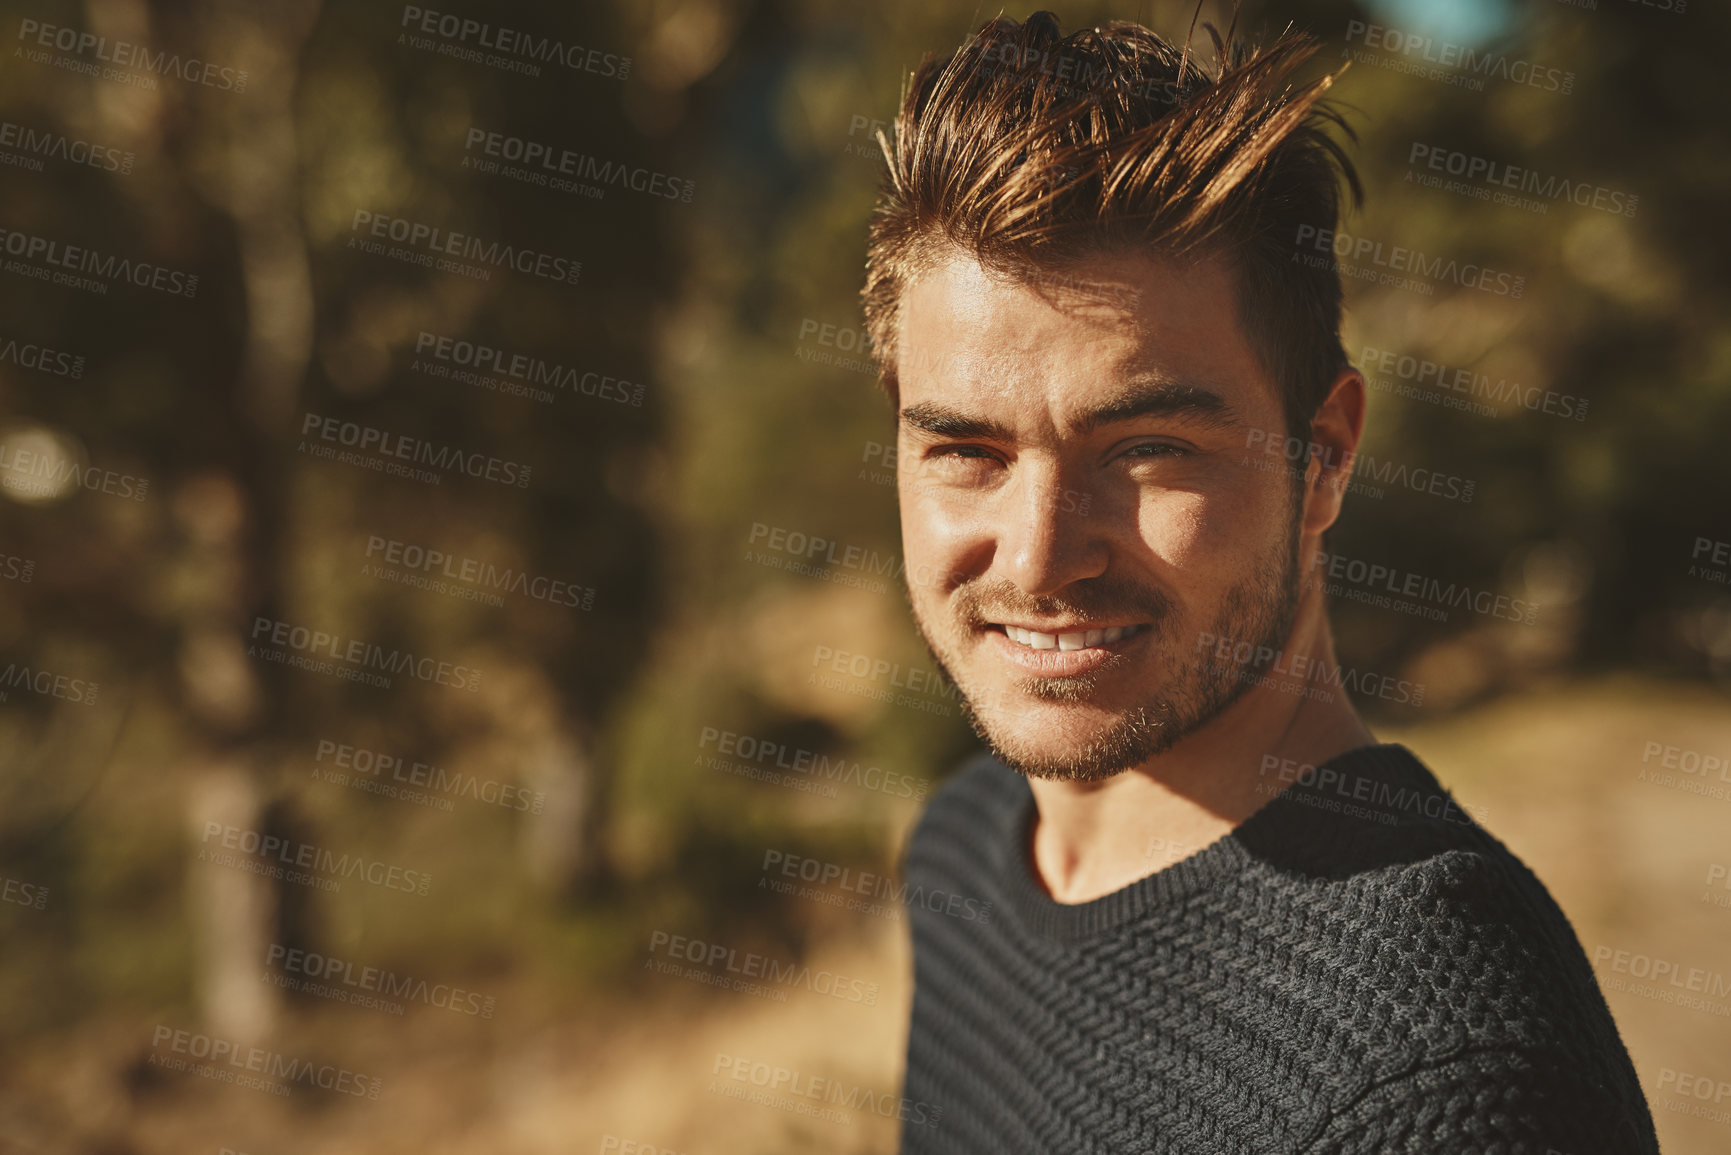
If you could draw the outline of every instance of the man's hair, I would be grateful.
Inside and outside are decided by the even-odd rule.
[[[1280,390],[1288,431],[1304,436],[1334,377],[1348,362],[1339,338],[1342,290],[1333,261],[1301,256],[1296,244],[1301,225],[1332,230],[1339,214],[1341,177],[1358,204],[1363,194],[1351,162],[1326,129],[1332,125],[1356,139],[1340,114],[1320,99],[1334,75],[1294,87],[1293,76],[1319,49],[1317,40],[1289,31],[1261,48],[1209,31],[1218,65],[1211,77],[1189,54],[1140,25],[1119,21],[1061,37],[1056,16],[1042,10],[1023,23],[1002,17],[990,21],[946,60],[928,54],[906,84],[892,143],[878,134],[889,167],[871,226],[863,302],[869,338],[891,400],[900,404],[896,365],[901,297],[916,278],[950,252],[970,254],[986,268],[1037,285],[1085,267],[1088,258],[1139,250],[1180,260],[1221,256],[1233,272],[1239,321],[1264,369]]]

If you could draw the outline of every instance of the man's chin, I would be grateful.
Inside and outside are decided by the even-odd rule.
[[[1059,748],[1046,744],[1034,747],[1001,743],[987,738],[987,745],[996,759],[1027,778],[1052,781],[1089,782],[1106,780],[1133,769],[1144,760],[1140,757],[1130,754],[1103,755],[1098,751],[1082,747]]]
[[[1079,710],[1075,704],[1030,701],[1014,718],[989,714],[983,717],[969,711],[974,730],[999,761],[1030,778],[1073,781],[1098,781],[1131,769],[1166,749],[1164,726],[1139,710],[1131,718],[1095,710]],[[1078,711],[1089,716],[1076,718]]]

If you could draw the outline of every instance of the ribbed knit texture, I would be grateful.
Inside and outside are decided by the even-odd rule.
[[[993,904],[988,921],[966,918],[940,900],[909,903],[916,975],[904,1096],[936,1110],[908,1111],[901,1135],[904,1155],[1323,1153],[1474,1155],[1616,1155],[1658,1152],[1651,1116],[1632,1065],[1576,935],[1541,883],[1508,849],[1458,809],[1435,778],[1404,746],[1360,747],[1325,764],[1340,776],[1310,785],[1292,784],[1222,839],[1116,892],[1082,905],[1057,904],[1038,884],[1031,858],[1033,796],[1022,776],[983,754],[963,768],[927,806],[904,856],[909,893],[957,895]],[[1355,801],[1394,823],[1340,811]]]

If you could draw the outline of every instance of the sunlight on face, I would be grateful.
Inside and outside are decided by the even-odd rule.
[[[1164,750],[1231,704],[1253,671],[1220,668],[1206,660],[1212,642],[1226,637],[1279,651],[1290,632],[1296,605],[1297,491],[1285,473],[1248,468],[1250,437],[1285,431],[1280,398],[1241,333],[1229,271],[1212,259],[1185,266],[1142,255],[1090,262],[1086,276],[1098,289],[1079,294],[1066,279],[1030,283],[990,274],[959,253],[918,279],[904,296],[897,362],[900,387],[898,485],[910,603],[926,644],[967,701],[975,728],[1001,760],[1033,776],[1092,780],[1125,770]]]

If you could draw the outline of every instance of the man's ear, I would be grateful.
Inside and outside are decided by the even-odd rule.
[[[1308,439],[1310,450],[1306,471],[1302,533],[1319,535],[1333,525],[1338,517],[1351,476],[1357,447],[1363,431],[1366,402],[1364,380],[1357,368],[1344,367],[1332,384],[1328,396],[1313,417]]]

